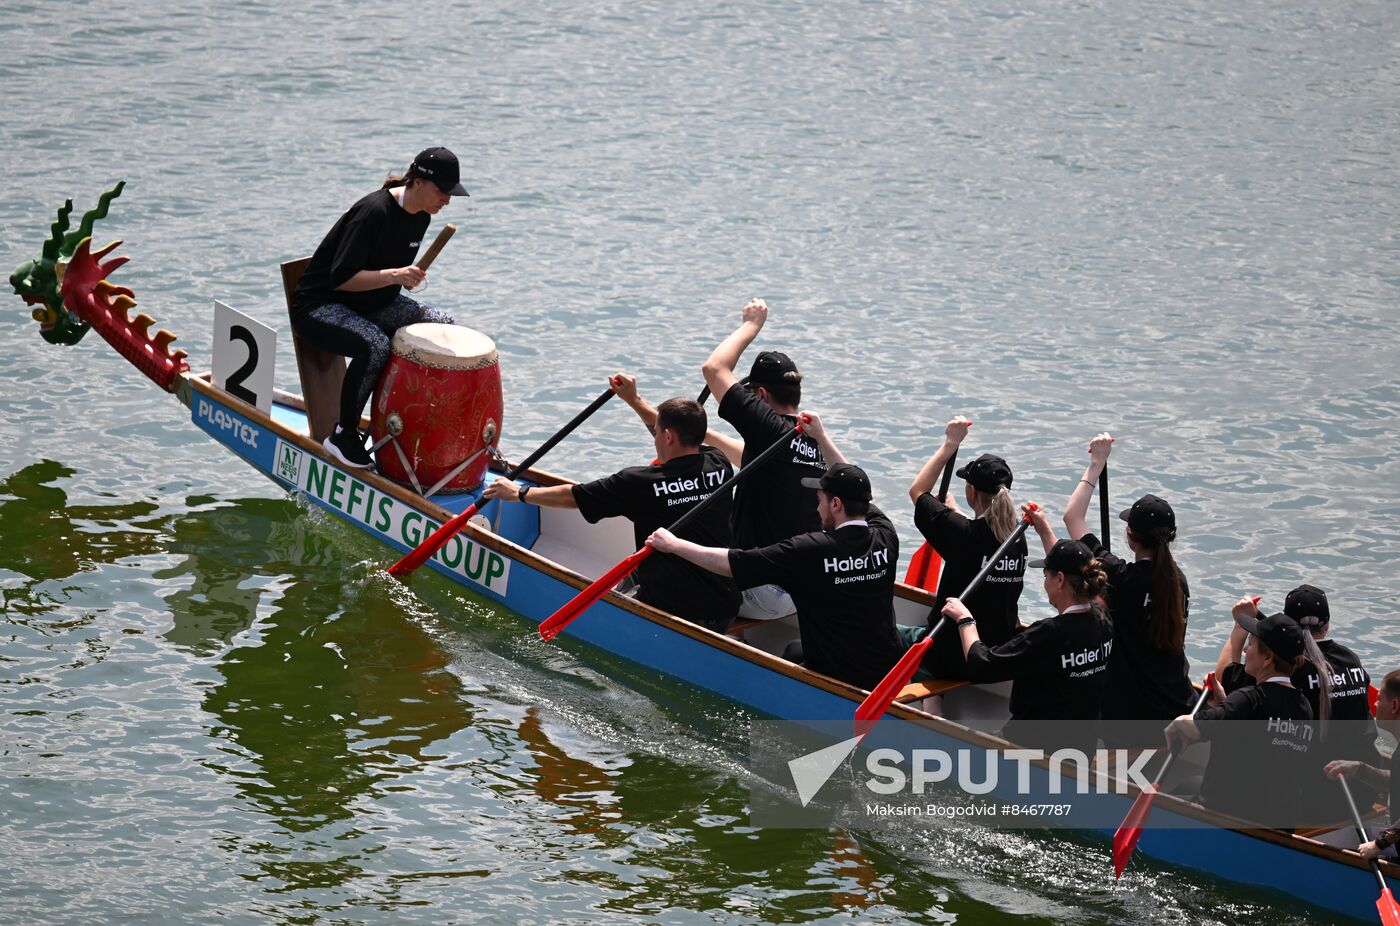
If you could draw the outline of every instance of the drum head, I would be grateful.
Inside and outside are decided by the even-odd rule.
[[[493,340],[484,333],[463,326],[437,323],[418,323],[400,328],[393,337],[392,348],[394,354],[425,366],[443,369],[467,370],[484,368],[498,364],[498,354]]]

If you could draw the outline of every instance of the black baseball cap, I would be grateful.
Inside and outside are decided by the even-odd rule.
[[[847,463],[833,465],[820,477],[808,477],[801,479],[801,483],[805,488],[819,489],[844,501],[869,501],[872,497],[871,484],[865,472],[857,466]]]
[[[1013,481],[1013,475],[1009,466],[1003,458],[994,454],[984,453],[971,462],[956,470],[955,475],[969,482],[978,490],[984,493],[995,494],[1002,485],[1009,488]]]
[[[1085,544],[1078,540],[1059,540],[1042,559],[1033,560],[1028,563],[1028,568],[1041,568],[1063,573],[1079,574],[1084,566],[1094,559],[1093,551]]]
[[[779,385],[801,381],[801,375],[792,359],[783,352],[766,351],[760,353],[753,362],[749,374],[741,381],[741,385]],[[790,379],[786,374],[797,374]]]
[[[1284,613],[1305,627],[1319,626],[1330,622],[1330,612],[1326,594],[1320,589],[1307,583],[1290,591],[1285,599]]]
[[[1137,535],[1148,536],[1154,528],[1163,527],[1174,532],[1176,528],[1174,511],[1166,501],[1155,495],[1147,494],[1136,501],[1131,507],[1120,512],[1119,518],[1128,523],[1129,528]]]
[[[1305,647],[1304,632],[1299,623],[1285,613],[1280,612],[1266,617],[1253,617],[1242,614],[1236,615],[1235,620],[1248,633],[1259,638],[1276,654],[1286,659],[1293,659],[1303,653]]]
[[[445,194],[453,196],[466,196],[470,195],[460,182],[460,168],[458,159],[452,151],[443,147],[433,147],[424,150],[417,155],[410,167],[414,172],[432,182]]]

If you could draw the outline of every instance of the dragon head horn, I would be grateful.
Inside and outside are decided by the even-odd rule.
[[[120,195],[125,185],[125,181],[119,181],[114,187],[101,194],[97,205],[92,209],[84,213],[78,228],[65,236],[65,240],[70,246],[75,243],[91,236],[93,227],[96,221],[107,216],[111,201]]]
[[[51,261],[57,260],[60,254],[60,250],[65,238],[65,233],[69,227],[69,216],[73,207],[73,202],[70,197],[59,209],[56,221],[51,226],[51,235],[44,243],[41,250],[41,257],[46,260]]]

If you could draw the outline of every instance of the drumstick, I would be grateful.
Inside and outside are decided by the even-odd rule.
[[[449,223],[443,227],[425,254],[416,264],[420,269],[426,271],[431,265],[447,242],[456,231],[456,225]]]

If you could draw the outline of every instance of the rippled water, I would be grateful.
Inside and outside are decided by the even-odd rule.
[[[239,2],[205,10],[172,4],[9,3],[4,12],[1,244],[12,266],[35,254],[64,196],[86,209],[117,178],[129,183],[96,237],[126,239],[120,282],[206,367],[215,297],[287,331],[276,263],[308,252],[343,208],[428,143],[457,149],[472,197],[443,214],[462,229],[434,268],[427,296],[498,339],[507,389],[506,449],[532,447],[587,401],[615,368],[635,372],[649,397],[697,391],[699,364],[752,294],[774,307],[762,346],[789,351],[808,374],[808,394],[892,510],[951,413],[976,420],[967,452],[996,449],[1013,462],[1018,495],[1062,506],[1096,430],[1116,432],[1112,487],[1122,499],[1157,490],[1176,504],[1195,599],[1190,654],[1198,667],[1212,661],[1238,593],[1281,594],[1306,579],[1331,591],[1336,631],[1379,673],[1400,663],[1397,411],[1397,24],[1397,5],[1060,3],[939,7],[910,3],[537,4],[508,10],[429,3],[411,6]],[[1146,867],[1115,887],[1102,878],[1104,849],[1062,837],[985,831],[964,823],[869,834],[755,831],[747,827],[744,712],[586,649],[532,645],[526,622],[430,577],[407,590],[380,577],[388,553],[340,523],[296,504],[191,428],[184,409],[147,384],[93,335],[73,349],[45,346],[17,298],[1,313],[0,439],[0,921],[553,922],[1313,922],[1312,914],[1200,878]],[[650,453],[645,436],[622,408],[608,408],[545,463],[574,478],[600,474]],[[278,385],[298,389],[285,344]]]

